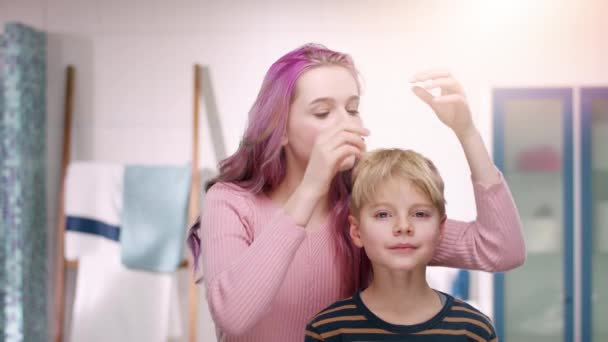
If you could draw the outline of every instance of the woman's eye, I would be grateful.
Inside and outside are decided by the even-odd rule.
[[[357,110],[348,110],[348,113],[352,115],[359,115],[359,111]]]
[[[329,112],[318,112],[320,113],[315,113],[314,115],[319,118],[326,118],[329,114]]]

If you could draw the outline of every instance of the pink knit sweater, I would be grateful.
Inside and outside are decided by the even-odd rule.
[[[216,325],[219,341],[303,341],[306,322],[320,310],[351,294],[340,293],[340,265],[335,265],[333,254],[334,244],[327,226],[313,232],[308,232],[298,225],[265,195],[254,195],[234,185],[220,183],[213,186],[206,195],[201,219],[202,269],[210,309]],[[477,220],[473,222],[447,221],[444,236],[432,264],[494,272],[507,270],[521,265],[526,257],[520,219],[509,190],[502,177],[499,183],[488,186],[473,184],[477,207]]]

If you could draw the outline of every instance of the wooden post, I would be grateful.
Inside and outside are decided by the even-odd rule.
[[[65,196],[65,181],[70,158],[71,134],[71,125],[73,106],[74,76],[75,72],[74,67],[70,65],[66,70],[65,102],[64,105],[64,124],[63,137],[62,158],[59,185],[58,212],[58,220],[56,229],[57,237],[55,256],[55,319],[54,342],[63,342],[63,333],[65,298],[65,271],[66,265],[64,253],[65,226],[66,222],[64,206]]]
[[[199,146],[199,117],[201,86],[201,73],[202,69],[200,65],[194,64],[194,87],[193,114],[192,165],[192,178],[189,205],[189,227],[193,224],[199,214],[200,194],[200,182],[198,162]],[[188,297],[189,337],[189,342],[196,342],[197,338],[198,312],[198,289],[195,283],[195,275],[192,271],[189,283]],[[190,258],[189,266],[193,267],[197,261]]]

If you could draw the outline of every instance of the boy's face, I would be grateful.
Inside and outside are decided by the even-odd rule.
[[[356,217],[350,216],[350,233],[354,243],[359,247],[365,247],[366,252],[374,267],[382,267],[392,270],[410,270],[426,266],[432,258],[436,248],[442,237],[444,220],[427,196],[420,191],[408,180],[393,180],[381,186],[373,201],[363,205]]]

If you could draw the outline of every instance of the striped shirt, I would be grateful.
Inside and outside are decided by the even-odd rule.
[[[361,300],[359,291],[352,297],[335,303],[316,315],[307,326],[305,336],[305,342],[311,342],[326,341],[330,342],[343,341],[367,341],[410,341],[423,342],[446,341],[472,341],[476,342],[497,341],[496,334],[490,319],[472,306],[462,301],[444,293],[446,299],[442,310],[428,321],[414,325],[395,325],[382,320],[368,309]]]

